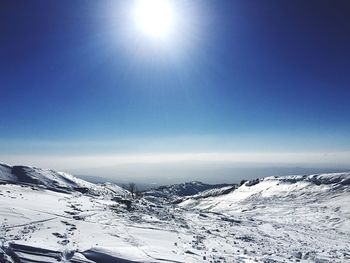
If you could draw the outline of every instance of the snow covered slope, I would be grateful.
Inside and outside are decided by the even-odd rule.
[[[298,200],[309,203],[321,200],[324,198],[333,198],[334,195],[341,194],[345,196],[344,192],[348,192],[350,187],[350,173],[334,173],[332,174],[326,174],[303,176],[266,177],[266,178],[249,181],[244,184],[236,190],[229,193],[210,198],[203,200],[197,200],[197,198],[190,198],[183,202],[181,206],[194,206],[203,209],[208,209],[211,211],[230,213],[245,210],[249,207],[258,205],[259,203],[266,204],[270,202],[290,201],[294,202]]]
[[[226,186],[222,187],[214,188],[203,191],[191,196],[187,196],[187,197],[183,199],[183,201],[188,200],[198,200],[212,197],[216,197],[229,194],[230,193],[237,189],[239,187],[236,185],[229,185],[231,186]]]
[[[224,187],[228,187],[226,186],[232,187],[232,185],[225,184],[221,184],[211,185],[196,181],[188,182],[184,183],[158,187],[158,188],[150,190],[143,192],[144,196],[150,200],[160,199],[170,201],[182,200],[183,197],[192,196],[208,190],[214,189],[218,189]]]
[[[9,182],[0,184],[0,263],[58,262],[91,263],[146,262],[213,262],[217,263],[252,262],[280,263],[285,262],[337,263],[350,262],[350,173],[283,177],[271,177],[249,182],[238,188],[230,187],[208,190],[189,197],[179,205],[162,202],[152,202],[147,198],[131,199],[126,195],[119,195],[123,190],[112,184],[94,185],[77,179],[72,176],[48,170],[27,167],[15,168],[23,172],[13,171],[13,167],[0,165],[1,180]],[[74,191],[75,187],[87,187],[90,191]],[[57,191],[62,188],[66,191]]]
[[[84,192],[88,192],[92,194],[105,194],[109,193],[111,194],[116,193],[120,195],[124,195],[128,192],[118,186],[110,184],[108,188],[102,185],[97,185],[77,178],[69,174],[48,169],[43,169],[34,167],[24,166],[11,166],[4,164],[0,164],[0,181],[8,183],[17,184],[25,184],[30,185],[39,186],[55,191],[70,191],[74,190]]]
[[[350,173],[325,174],[302,176],[269,177],[250,181],[228,194],[203,199],[189,198],[180,204],[184,208],[223,214],[229,216],[242,224],[246,220],[250,220],[249,224],[245,223],[247,231],[243,234],[240,228],[235,228],[236,234],[246,237],[254,251],[267,249],[264,245],[256,246],[260,242],[264,242],[270,248],[264,252],[278,255],[290,250],[291,254],[304,262],[350,262]]]
[[[13,174],[12,173],[12,167],[5,164],[0,163],[0,181],[14,182],[17,181],[17,177]]]

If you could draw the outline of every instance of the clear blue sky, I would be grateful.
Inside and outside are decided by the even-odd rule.
[[[350,150],[350,4],[346,1],[260,0],[244,1],[178,1],[181,27],[168,44],[157,43],[132,35],[133,26],[127,17],[128,1],[58,1],[34,0],[30,1],[4,0],[0,4],[0,155],[67,155],[182,152],[235,152],[240,151],[345,152]]]

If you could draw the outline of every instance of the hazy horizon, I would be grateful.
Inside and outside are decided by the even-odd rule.
[[[349,152],[340,153],[330,153],[326,154],[318,153],[247,153],[243,154],[233,153],[161,154],[118,155],[100,156],[65,156],[64,158],[55,156],[18,156],[8,157],[0,156],[1,161],[11,165],[27,165],[64,171],[85,179],[90,176],[93,181],[125,183],[132,181],[137,183],[161,185],[194,181],[200,181],[213,184],[218,183],[237,183],[244,179],[247,180],[269,176],[298,175],[305,174],[350,171],[349,159]]]

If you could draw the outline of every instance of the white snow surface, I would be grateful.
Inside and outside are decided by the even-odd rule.
[[[179,205],[153,203],[145,199],[130,200],[125,192],[112,184],[95,185],[62,173],[58,173],[76,184],[68,187],[51,170],[29,169],[30,174],[51,186],[47,189],[41,185],[19,183],[11,174],[11,168],[0,164],[0,175],[2,182],[0,186],[0,262],[79,262],[83,263],[136,262],[293,262],[350,262],[350,173],[327,174],[304,176],[270,177],[248,183],[232,191],[213,191],[213,195],[207,193],[200,197],[188,198]],[[84,193],[74,190],[75,185],[95,190]],[[65,192],[56,191],[51,187],[58,186],[73,190]],[[131,208],[127,208],[127,202],[131,202]]]

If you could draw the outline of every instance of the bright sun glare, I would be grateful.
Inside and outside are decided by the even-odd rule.
[[[175,12],[174,7],[171,0],[136,0],[133,14],[136,25],[141,31],[145,35],[155,38],[164,38],[168,37],[173,29],[175,20]]]

